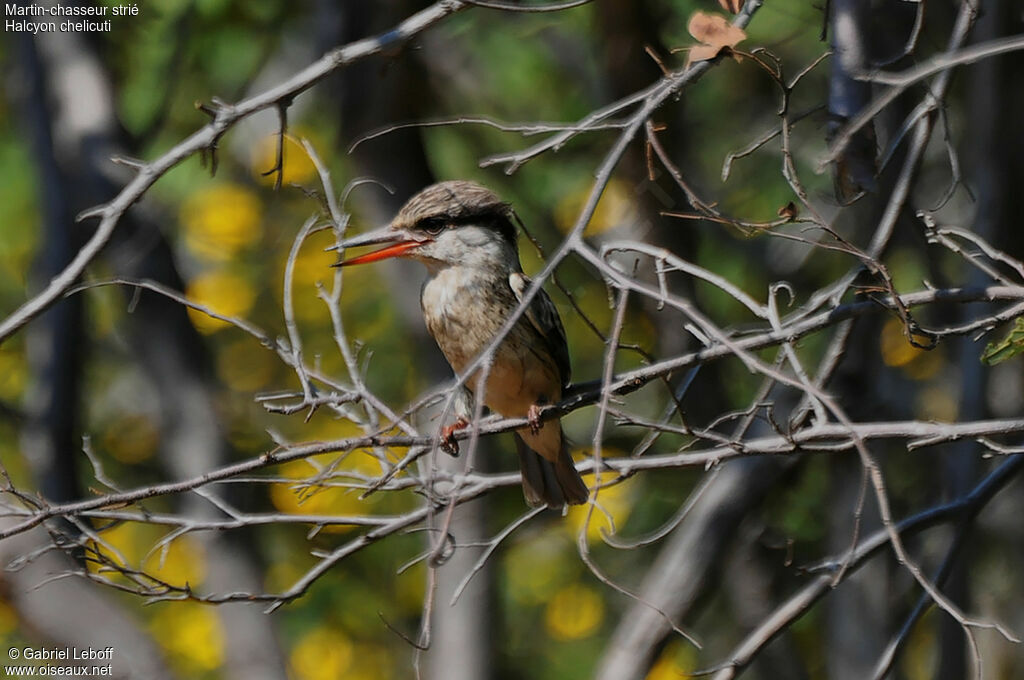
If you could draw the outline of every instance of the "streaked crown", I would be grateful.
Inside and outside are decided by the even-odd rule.
[[[516,241],[516,233],[512,220],[513,212],[510,204],[503,201],[491,190],[474,182],[462,180],[452,180],[431,185],[409,199],[396,216],[391,224],[391,228],[427,231],[439,228],[452,227],[470,223],[495,229],[510,243],[514,245]]]

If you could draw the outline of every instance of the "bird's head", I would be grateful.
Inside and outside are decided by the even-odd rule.
[[[378,244],[385,247],[340,262],[335,266],[347,266],[397,257],[419,260],[434,272],[449,266],[471,266],[495,268],[505,272],[520,270],[512,208],[489,189],[470,181],[446,181],[428,187],[409,199],[389,225],[345,240],[338,247],[345,249]]]

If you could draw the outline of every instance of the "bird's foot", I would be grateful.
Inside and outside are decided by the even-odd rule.
[[[528,425],[530,430],[533,435],[538,435],[542,425],[540,415],[541,407],[536,404],[532,404],[529,408],[527,414]]]
[[[459,453],[459,444],[453,435],[458,431],[464,429],[469,426],[469,421],[464,418],[460,417],[452,424],[444,427],[441,432],[440,439],[441,449],[450,455],[458,457]]]

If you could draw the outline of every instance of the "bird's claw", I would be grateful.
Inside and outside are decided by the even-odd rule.
[[[537,435],[541,429],[540,408],[537,404],[532,404],[529,408],[527,414],[528,425],[532,435]]]
[[[469,421],[460,417],[452,424],[444,427],[441,432],[440,439],[441,449],[453,457],[459,456],[459,444],[454,436],[455,432],[464,429],[469,425]]]

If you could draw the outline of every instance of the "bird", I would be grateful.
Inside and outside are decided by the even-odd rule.
[[[513,207],[483,185],[463,179],[432,184],[410,198],[389,224],[340,242],[338,250],[374,245],[384,247],[334,264],[346,267],[396,257],[419,261],[426,266],[428,277],[422,286],[420,300],[426,327],[455,373],[460,376],[490,345],[511,316],[515,314],[532,283],[521,267]],[[529,423],[515,432],[525,500],[532,507],[558,508],[587,502],[589,492],[570,456],[560,420],[540,421],[541,407],[559,402],[570,380],[570,359],[564,327],[554,303],[540,288],[494,351],[488,368],[478,368],[463,381],[456,422],[442,429],[442,442],[457,452],[453,432],[469,426],[471,400],[481,396],[485,407],[507,418],[526,417]],[[487,371],[481,395],[477,395],[479,370]]]

